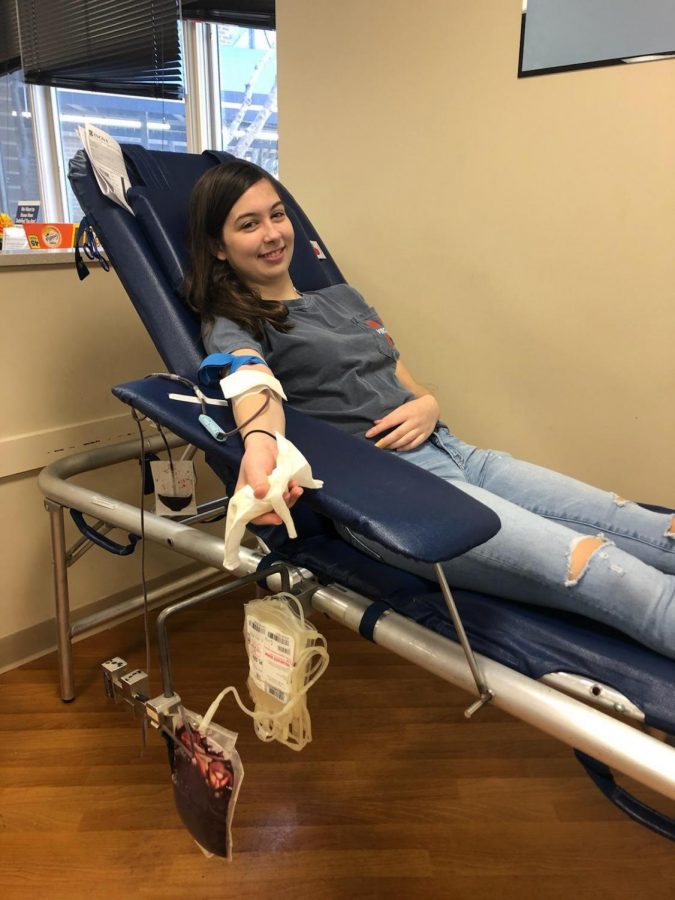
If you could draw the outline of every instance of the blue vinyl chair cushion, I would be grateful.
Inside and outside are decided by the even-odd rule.
[[[127,199],[148,242],[153,248],[174,291],[180,293],[188,258],[186,242],[187,236],[187,219],[185,212],[188,206],[192,185],[179,183],[173,190],[161,188],[140,186],[131,188],[127,195]]]
[[[339,522],[409,558],[429,562],[448,560],[489,539],[499,530],[500,522],[493,512],[453,486],[402,459],[397,454],[383,452],[370,444],[286,406],[286,434],[312,465],[315,477],[325,480],[323,489],[306,491],[301,501],[332,520]],[[242,452],[241,441],[237,435],[223,444],[213,439],[198,422],[201,407],[169,399],[169,393],[191,393],[185,386],[159,378],[152,378],[117,386],[112,391],[117,397],[201,448],[228,468],[238,470]],[[210,414],[226,432],[234,425],[229,408],[209,407]],[[368,490],[354,480],[354,472],[368,472]]]
[[[101,194],[84,151],[79,151],[69,163],[69,178],[74,191],[121,282],[153,340],[169,371],[193,378],[205,353],[201,340],[200,324],[197,316],[178,300],[151,242],[147,238],[138,221],[128,211]],[[176,168],[181,165],[183,154],[175,154],[178,159],[171,161]],[[138,290],[139,284],[143,284],[143,293]]]

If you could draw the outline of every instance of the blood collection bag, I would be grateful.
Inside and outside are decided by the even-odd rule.
[[[289,593],[271,596],[246,603],[244,633],[249,662],[248,688],[255,705],[254,710],[247,709],[234,686],[227,687],[218,694],[203,717],[184,709],[174,717],[173,730],[166,730],[176,806],[181,819],[201,849],[207,854],[232,859],[231,825],[236,799],[243,776],[243,768],[235,746],[237,735],[213,723],[213,718],[225,696],[232,693],[241,710],[253,719],[256,733],[262,741],[277,741],[296,751],[302,750],[311,740],[311,722],[307,705],[307,693],[325,671],[329,660],[325,639],[305,617],[299,601]]]
[[[212,723],[200,731],[201,717],[185,709],[175,718],[173,735],[167,736],[176,808],[183,823],[205,854],[232,859],[231,824],[238,793],[243,777],[243,767],[235,747],[237,735]]]
[[[279,594],[265,598],[253,600],[245,604],[245,620],[244,633],[249,663],[248,689],[254,704],[254,725],[257,736],[264,741],[276,740],[295,750],[302,750],[312,739],[311,722],[307,704],[307,692],[323,673],[329,663],[325,639],[305,617],[298,601],[291,595]]]

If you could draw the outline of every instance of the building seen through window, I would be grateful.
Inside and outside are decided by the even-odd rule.
[[[263,167],[274,176],[278,175],[277,78],[276,73],[276,32],[225,25],[217,25],[221,95],[220,99],[223,148],[236,156],[247,159]]]
[[[275,32],[234,26],[217,25],[220,98],[223,149],[239,157],[251,160],[274,175],[278,175],[278,149]],[[76,129],[86,121],[96,125],[111,135],[120,143],[138,143],[151,150],[187,152],[185,106],[183,102],[56,89],[62,158],[65,164],[81,146]],[[68,185],[68,211],[72,220],[76,222],[82,213]]]
[[[28,88],[22,81],[21,73],[17,71],[0,77],[0,210],[14,218],[19,200],[36,200],[40,198],[33,133],[33,121],[30,107]]]

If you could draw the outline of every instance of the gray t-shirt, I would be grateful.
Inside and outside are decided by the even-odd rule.
[[[285,335],[266,325],[264,341],[259,343],[242,327],[225,318],[217,318],[212,327],[203,329],[204,344],[209,353],[230,352],[247,347],[259,352],[281,383],[291,405],[353,434],[361,435],[373,425],[373,421],[415,397],[396,379],[395,368],[399,354],[376,311],[368,305],[357,291],[345,284],[339,284],[314,292],[304,293],[300,299],[287,302],[292,330]]]

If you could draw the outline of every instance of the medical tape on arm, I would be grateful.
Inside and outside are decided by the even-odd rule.
[[[220,380],[220,386],[225,399],[237,399],[262,392],[268,388],[278,399],[286,400],[287,398],[279,381],[271,373],[252,369],[240,369]]]

